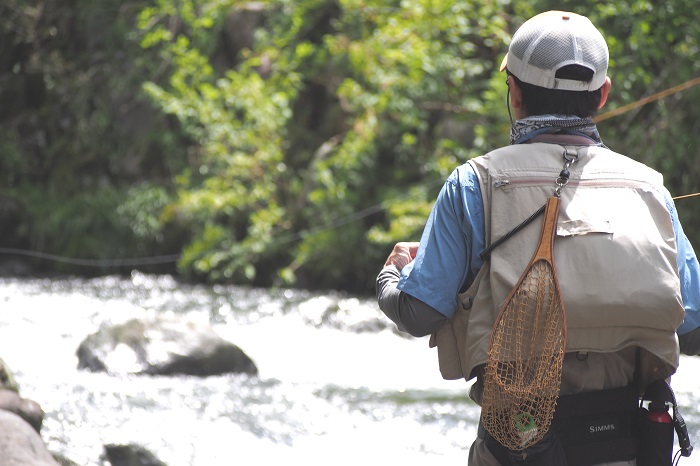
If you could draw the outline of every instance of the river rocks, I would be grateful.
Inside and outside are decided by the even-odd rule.
[[[0,410],[0,466],[59,466],[44,444],[42,439],[35,429],[19,416],[9,411]]]
[[[2,358],[0,358],[0,409],[11,412],[21,417],[33,427],[37,433],[40,432],[44,416],[44,412],[41,407],[37,402],[21,397],[19,393],[19,387],[16,382],[12,371]]]
[[[106,327],[87,337],[80,345],[77,351],[78,359],[78,368],[93,371],[103,371],[111,373],[127,373],[157,375],[173,375],[177,374],[201,376],[217,375],[227,373],[236,373],[257,374],[257,368],[253,362],[239,347],[223,339],[209,326],[175,318],[158,317],[151,319],[134,319],[122,324]]]
[[[307,323],[319,327],[329,327],[356,333],[370,332],[375,333],[387,329],[396,328],[379,310],[374,302],[370,304],[361,303],[358,298],[340,298],[329,296],[317,296],[298,303],[298,312]]]
[[[165,466],[167,465],[149,451],[140,445],[132,444],[124,445],[110,444],[104,446],[106,459],[108,460],[111,466]]]
[[[43,422],[44,412],[38,403],[20,396],[18,386],[10,369],[2,359],[0,359],[0,466],[58,466],[46,447],[39,433]]]
[[[9,411],[19,416],[32,426],[31,427],[39,434],[43,422],[44,412],[40,405],[35,401],[20,397],[18,393],[14,391],[5,389],[0,389],[0,410]]]
[[[6,364],[3,359],[0,359],[0,388],[10,390],[17,392],[19,391],[18,386],[15,380],[12,372]]]

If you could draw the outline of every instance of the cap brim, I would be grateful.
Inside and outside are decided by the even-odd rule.
[[[507,60],[508,56],[507,53],[504,57],[500,66],[500,71],[502,72],[506,69],[507,65]]]

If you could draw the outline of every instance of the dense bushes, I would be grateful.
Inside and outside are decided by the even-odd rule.
[[[143,81],[155,75],[158,67],[139,45],[133,27],[134,19],[145,3],[108,0],[99,2],[79,1],[58,2],[8,0],[0,5],[0,137],[0,219],[3,225],[1,236],[3,246],[66,256],[72,259],[99,259],[94,268],[74,268],[61,262],[39,261],[35,265],[44,271],[72,271],[87,273],[115,271],[114,263],[106,259],[158,254],[181,245],[135,235],[131,223],[134,217],[126,214],[132,193],[171,185],[171,179],[182,170],[187,150],[178,127],[151,105],[140,90]]]
[[[264,285],[288,285],[370,292],[376,272],[395,240],[417,239],[441,182],[457,164],[507,142],[508,125],[503,77],[497,70],[511,32],[531,14],[557,6],[589,15],[610,40],[613,89],[608,108],[614,108],[699,75],[695,58],[699,25],[693,23],[691,0],[674,1],[664,8],[639,0],[582,6],[576,2],[419,1],[300,0],[251,2],[228,0],[74,1],[59,7],[52,2],[11,0],[0,7],[0,129],[1,167],[0,216],[7,227],[0,235],[3,244],[74,257],[105,258],[181,253],[177,271],[190,278]],[[693,88],[600,123],[605,143],[665,172],[672,195],[695,191],[700,168],[694,155],[697,109],[691,104],[699,92]],[[699,200],[678,200],[681,217],[691,238],[700,219]]]

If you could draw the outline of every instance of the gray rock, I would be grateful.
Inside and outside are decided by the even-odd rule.
[[[7,365],[4,360],[0,359],[0,388],[11,390],[18,393],[19,389],[14,377],[11,369]]]
[[[134,444],[122,445],[110,444],[104,446],[106,459],[110,462],[111,466],[166,466],[166,464],[160,460],[143,446]]]
[[[19,416],[27,422],[38,433],[40,432],[44,416],[44,411],[38,403],[32,400],[20,397],[18,393],[14,391],[6,389],[0,389],[0,409],[11,412]]]
[[[29,424],[16,414],[8,411],[0,410],[0,466],[59,466],[46,447],[41,437]]]
[[[53,453],[53,456],[55,460],[59,465],[60,466],[80,466],[78,463],[69,458],[63,454],[59,453]]]
[[[103,328],[86,338],[80,345],[77,351],[78,359],[78,368],[93,371],[158,375],[174,375],[178,374],[202,376],[217,375],[227,373],[244,373],[254,375],[258,372],[254,362],[236,345],[223,339],[208,325],[197,324],[183,319],[158,317],[146,320],[134,319],[122,324]]]

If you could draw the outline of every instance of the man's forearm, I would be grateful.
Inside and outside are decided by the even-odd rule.
[[[380,309],[396,324],[399,329],[416,337],[421,337],[433,333],[442,327],[449,320],[444,315],[427,304],[418,299],[400,291],[397,286],[401,274],[395,266],[387,266],[382,269],[377,278],[376,285],[377,298]]]

